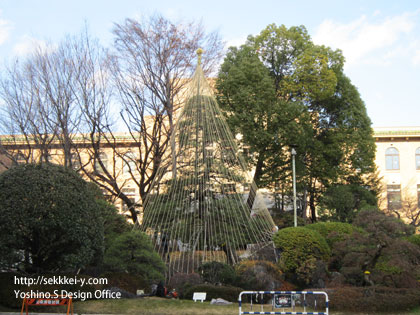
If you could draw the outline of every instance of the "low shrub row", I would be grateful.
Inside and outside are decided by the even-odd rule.
[[[401,289],[385,287],[340,287],[342,288],[326,289],[329,296],[330,304],[330,310],[335,311],[360,312],[368,313],[379,312],[385,312],[394,311],[392,312],[408,311],[416,307],[420,304],[420,289]]]

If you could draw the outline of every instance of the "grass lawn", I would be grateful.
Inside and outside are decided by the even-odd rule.
[[[234,303],[226,306],[210,305],[210,302],[195,302],[188,300],[173,300],[154,297],[146,297],[148,298],[132,299],[116,299],[76,302],[74,308],[74,313],[119,314],[145,314],[149,315],[168,314],[174,315],[193,314],[207,315],[214,314],[238,314],[238,303]]]
[[[195,302],[188,300],[172,300],[153,297],[148,298],[112,300],[102,300],[79,302],[75,302],[75,313],[126,314],[139,314],[156,315],[165,314],[178,315],[189,314],[208,315],[213,314],[234,315],[238,314],[238,302],[226,306],[210,305],[210,302]],[[390,313],[387,315],[420,315],[420,307],[408,313]],[[366,313],[359,314],[330,311],[330,314],[339,315],[366,315]],[[243,308],[243,311],[250,311],[249,308]],[[263,311],[272,311],[269,307]],[[260,309],[254,307],[254,311],[259,311]],[[295,311],[304,311],[300,309]],[[387,313],[379,313],[383,315]]]
[[[188,300],[172,300],[152,297],[147,298],[131,299],[119,299],[97,300],[87,301],[74,303],[74,314],[126,314],[165,315],[169,314],[174,315],[190,315],[194,314],[203,315],[221,315],[238,314],[238,303],[234,303],[226,306],[210,305],[210,302],[195,302]],[[65,313],[65,307],[53,307],[49,308],[39,307],[30,307],[28,312],[44,312]],[[420,315],[420,306],[411,312],[401,313],[377,313],[383,315]],[[330,314],[337,315],[368,315],[362,312],[357,314],[351,313],[330,311]],[[20,310],[13,310],[0,307],[0,311],[7,311],[20,312]],[[254,311],[259,311],[260,307],[254,308]],[[250,311],[249,307],[242,310],[244,311]],[[272,311],[269,307],[263,311]],[[304,311],[300,309],[295,311]]]

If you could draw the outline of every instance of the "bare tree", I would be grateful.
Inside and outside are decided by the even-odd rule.
[[[7,159],[0,161],[5,167],[18,160],[48,162],[54,149],[61,155],[56,161],[68,167],[76,168],[92,181],[96,183],[114,199],[120,198],[130,211],[131,220],[137,221],[136,203],[124,190],[130,182],[138,187],[142,201],[148,193],[169,142],[170,136],[175,123],[175,112],[181,105],[189,78],[194,71],[196,51],[200,46],[204,49],[205,71],[212,74],[222,57],[222,44],[217,33],[206,34],[201,23],[175,24],[160,16],[154,16],[141,23],[128,18],[124,23],[115,25],[115,52],[112,56],[84,31],[78,36],[68,36],[59,45],[50,45],[46,48],[38,47],[33,54],[11,66],[0,81],[0,95],[5,102],[1,123],[2,133],[9,135],[0,139],[0,148]],[[121,140],[111,107],[119,107],[124,128],[129,131],[129,136]],[[118,98],[111,99],[114,87]],[[7,145],[1,145],[1,141],[6,141]]]
[[[401,201],[400,207],[395,208],[391,207],[392,208],[388,207],[385,209],[385,213],[392,215],[404,221],[410,225],[414,226],[416,228],[420,227],[420,210],[418,198],[417,196],[409,192],[407,188],[403,189],[403,195],[404,197]]]
[[[146,198],[168,145],[175,146],[174,142],[170,143],[170,136],[175,124],[176,112],[186,97],[186,87],[195,68],[196,62],[196,51],[199,47],[204,49],[204,70],[208,75],[214,72],[222,57],[223,44],[216,32],[206,34],[202,25],[194,22],[185,24],[172,22],[159,15],[155,15],[141,22],[129,19],[120,24],[116,24],[114,29],[115,39],[115,55],[113,72],[116,87],[122,107],[121,116],[132,140],[134,155],[125,155],[121,156],[138,188],[142,202]],[[173,166],[177,163],[173,159]]]
[[[2,138],[1,148],[2,154],[9,159],[2,162],[4,167],[10,166],[10,162],[15,163],[19,161],[32,162],[36,160],[41,161],[47,161],[51,145],[57,132],[56,127],[45,118],[50,116],[52,109],[45,101],[46,95],[42,87],[39,70],[39,59],[44,58],[39,51],[23,62],[17,61],[12,66],[7,69],[0,83],[0,94],[4,103],[2,110],[1,121],[1,133],[8,136]],[[33,155],[36,147],[37,156]]]

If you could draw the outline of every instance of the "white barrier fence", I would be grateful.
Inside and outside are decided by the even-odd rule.
[[[242,291],[239,296],[238,302],[239,304],[239,315],[246,314],[266,314],[299,315],[329,315],[329,302],[327,293],[322,291]],[[321,312],[311,311],[307,312],[307,295],[321,295],[325,296],[325,311]],[[250,296],[250,311],[242,311],[242,297],[247,295]],[[271,295],[271,311],[264,311],[264,306],[268,307],[264,303],[264,295]],[[303,308],[303,312],[299,312],[295,311],[296,302],[298,298],[300,303]],[[254,298],[259,299],[261,303],[257,304],[253,303]],[[314,301],[314,305],[315,311],[317,306],[317,300],[315,296]],[[292,309],[292,311],[277,311],[277,309]],[[253,310],[254,307],[259,308],[260,306],[260,311]]]

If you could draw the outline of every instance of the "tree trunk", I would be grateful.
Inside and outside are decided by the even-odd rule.
[[[259,153],[259,157],[257,162],[256,169],[254,174],[253,181],[256,185],[251,184],[251,185],[247,201],[247,205],[248,205],[250,209],[252,209],[255,199],[257,191],[257,186],[255,186],[259,184],[259,181],[262,173],[262,169],[264,162],[264,155]]]
[[[310,198],[309,203],[311,214],[311,219],[312,223],[316,222],[317,218],[316,217],[315,198],[315,194],[314,191],[310,191]]]

